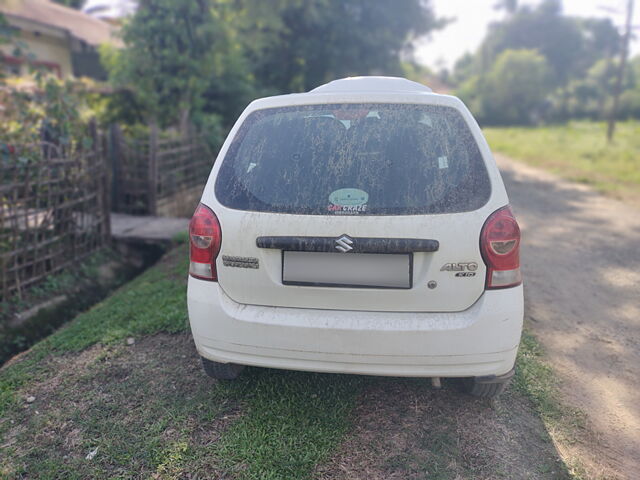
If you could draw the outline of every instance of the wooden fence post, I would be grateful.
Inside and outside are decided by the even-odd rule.
[[[92,139],[93,167],[98,171],[100,175],[97,186],[97,199],[102,217],[102,228],[100,229],[102,234],[102,243],[109,243],[111,234],[110,219],[109,196],[110,191],[108,180],[108,171],[107,156],[105,155],[101,137],[98,130],[96,119],[92,118],[89,123],[89,133]]]
[[[122,146],[123,138],[121,128],[116,124],[111,124],[109,131],[109,157],[111,177],[111,182],[110,186],[111,192],[111,203],[115,212],[121,211],[122,201],[120,188],[122,180],[121,164],[123,151],[122,150]]]
[[[158,187],[157,162],[158,140],[158,127],[155,121],[150,124],[149,149],[148,172],[148,193],[149,215],[157,215],[157,199]]]
[[[91,121],[91,132],[93,139],[93,146],[96,157],[96,162],[99,166],[101,174],[100,184],[100,195],[103,219],[103,242],[110,245],[111,239],[111,169],[110,160],[107,148],[105,130],[99,131],[95,117]]]
[[[112,172],[108,150],[108,134],[104,129],[100,136],[103,161],[102,161],[105,170],[104,175],[104,199],[105,213],[108,218],[108,222],[106,223],[105,234],[107,237],[107,243],[111,244],[112,238],[111,220],[112,200],[111,192],[112,184]]]

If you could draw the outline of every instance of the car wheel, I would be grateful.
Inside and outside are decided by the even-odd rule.
[[[474,377],[464,378],[462,382],[463,390],[470,395],[480,398],[493,399],[499,396],[505,389],[514,374],[514,369],[505,374],[500,376]]]
[[[233,380],[237,378],[245,367],[241,365],[229,363],[221,363],[202,358],[203,369],[207,375],[215,379],[222,380]]]

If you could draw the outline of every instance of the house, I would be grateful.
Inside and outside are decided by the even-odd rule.
[[[46,0],[0,0],[0,10],[4,15],[13,34],[14,44],[0,45],[0,51],[3,55],[0,61],[9,73],[19,75],[28,72],[25,56],[15,56],[16,44],[26,45],[26,53],[35,65],[49,69],[61,78],[85,76],[101,80],[106,78],[106,74],[99,60],[98,47],[105,42],[120,46],[121,41],[115,35],[117,27],[80,11]]]

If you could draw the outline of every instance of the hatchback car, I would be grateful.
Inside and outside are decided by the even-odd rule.
[[[432,93],[426,86],[400,78],[360,77],[333,81],[310,92],[259,99],[250,104],[239,118],[220,151],[190,225],[190,276],[188,284],[188,309],[193,336],[207,374],[220,379],[235,379],[245,365],[307,371],[418,377],[461,377],[470,394],[486,397],[498,395],[512,374],[523,322],[523,294],[519,260],[520,230],[509,206],[504,185],[489,148],[475,120],[459,98]]]

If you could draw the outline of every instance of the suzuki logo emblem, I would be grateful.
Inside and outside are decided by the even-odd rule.
[[[346,235],[343,235],[334,242],[336,243],[335,247],[337,250],[343,253],[349,252],[349,251],[353,250],[353,241],[350,237]]]

